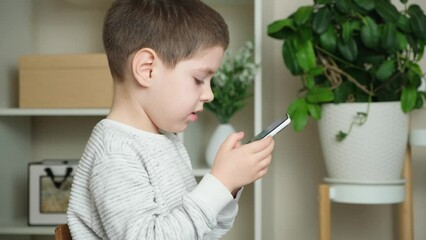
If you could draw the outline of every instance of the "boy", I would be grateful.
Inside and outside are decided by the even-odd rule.
[[[191,163],[184,147],[174,133],[183,131],[189,123],[197,120],[197,114],[203,110],[203,104],[214,99],[209,83],[212,76],[219,67],[229,40],[227,27],[223,19],[217,12],[198,0],[118,0],[113,3],[106,16],[103,33],[104,44],[114,82],[114,98],[110,114],[95,126],[82,157],[73,183],[68,212],[68,222],[73,239],[215,239],[220,238],[231,228],[238,210],[237,203],[243,186],[252,182],[266,174],[274,144],[271,138],[240,146],[239,142],[243,137],[243,132],[230,135],[219,150],[210,173],[205,175],[198,185],[192,173]]]

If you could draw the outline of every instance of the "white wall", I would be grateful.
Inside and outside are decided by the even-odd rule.
[[[0,3],[0,30],[1,28],[0,39],[0,107],[4,107],[17,106],[18,99],[17,94],[8,94],[19,91],[17,82],[18,76],[18,69],[17,64],[19,55],[30,52],[31,47],[32,29],[31,30],[32,5],[31,1],[20,1],[2,0]]]
[[[64,1],[52,0],[34,0],[33,16],[33,54],[50,54],[73,53],[84,53],[103,52],[102,37],[102,24],[106,9],[106,6],[86,7]]]
[[[264,180],[264,192],[266,193],[264,207],[264,239],[286,239],[309,240],[318,238],[317,203],[317,186],[326,175],[319,143],[316,122],[310,121],[306,129],[300,133],[296,133],[290,128],[285,130],[285,134],[281,134],[276,137],[276,147],[271,171]],[[300,80],[294,77],[285,69],[281,55],[281,43],[266,36],[266,25],[275,20],[286,17],[300,6],[312,4],[312,0],[287,1],[275,0],[263,0],[263,21],[265,36],[263,42],[263,63],[264,113],[268,113],[264,118],[264,122],[268,122],[285,113],[290,101],[295,97],[300,86]],[[390,205],[361,205],[339,204],[332,203],[332,239],[353,240],[385,240],[394,239],[393,210]],[[413,151],[414,185],[414,197],[415,239],[426,239],[426,231],[424,227],[426,223],[426,151],[415,147]],[[426,128],[426,110],[413,113],[413,127],[421,127]],[[416,2],[426,9],[426,2],[421,0],[411,1]]]

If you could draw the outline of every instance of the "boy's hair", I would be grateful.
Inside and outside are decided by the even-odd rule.
[[[122,78],[124,73],[124,68],[130,55],[143,48],[152,48],[167,67],[172,68],[180,61],[187,59],[202,51],[211,47],[220,46],[227,50],[229,42],[229,37],[228,28],[224,20],[220,14],[199,0],[116,0],[112,5],[106,14],[103,31],[103,39],[104,45],[112,75],[116,78]]]

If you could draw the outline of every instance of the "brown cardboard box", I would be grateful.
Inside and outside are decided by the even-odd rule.
[[[19,107],[24,108],[107,108],[111,106],[113,92],[112,87],[113,86],[112,79],[105,54],[83,54],[81,55],[35,55],[21,56],[19,64]]]

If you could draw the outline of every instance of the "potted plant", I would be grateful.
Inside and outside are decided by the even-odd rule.
[[[320,135],[325,159],[334,157],[351,162],[355,161],[368,162],[378,157],[363,154],[371,151],[362,147],[357,148],[352,140],[356,132],[364,131],[366,135],[360,141],[364,143],[366,148],[371,148],[374,144],[394,147],[394,139],[391,145],[374,142],[376,135],[381,135],[385,140],[397,130],[400,144],[398,152],[391,154],[403,159],[408,133],[408,119],[405,113],[421,107],[426,99],[426,93],[418,89],[424,74],[418,63],[422,58],[426,41],[426,16],[421,8],[414,4],[409,5],[407,0],[400,0],[403,6],[401,11],[388,0],[317,0],[311,5],[301,7],[288,17],[269,24],[267,30],[270,37],[283,40],[282,53],[285,65],[293,75],[301,77],[302,87],[297,97],[289,106],[288,112],[292,119],[293,126],[296,131],[301,131],[307,123],[309,117],[320,121]],[[330,117],[329,112],[337,109],[350,107],[348,113],[338,112],[336,117]],[[391,110],[390,116],[383,118],[383,114],[377,111],[384,106]],[[336,130],[322,130],[325,123],[336,126]],[[333,150],[324,150],[324,144],[333,145]],[[334,178],[344,178],[338,174],[332,173]],[[374,172],[370,178],[375,180],[377,176]],[[340,152],[341,148],[346,148],[347,152]],[[331,167],[326,164],[330,176]],[[379,125],[370,126],[377,121]],[[378,129],[381,133],[372,133]],[[397,163],[398,167],[402,167],[402,163]],[[396,174],[400,174],[400,170],[396,169]],[[391,129],[385,127],[388,123]],[[354,159],[348,156],[354,154]],[[397,121],[400,125],[394,125]]]
[[[234,55],[230,50],[226,51],[224,59],[220,67],[217,72],[213,77],[211,81],[211,86],[214,97],[213,101],[205,105],[207,109],[213,113],[217,117],[219,124],[212,136],[208,144],[206,152],[206,160],[208,165],[212,166],[218,148],[229,134],[235,131],[229,121],[233,117],[235,113],[242,109],[246,103],[246,99],[251,96],[251,92],[255,75],[258,69],[258,65],[254,61],[254,50],[253,43],[248,40]]]

